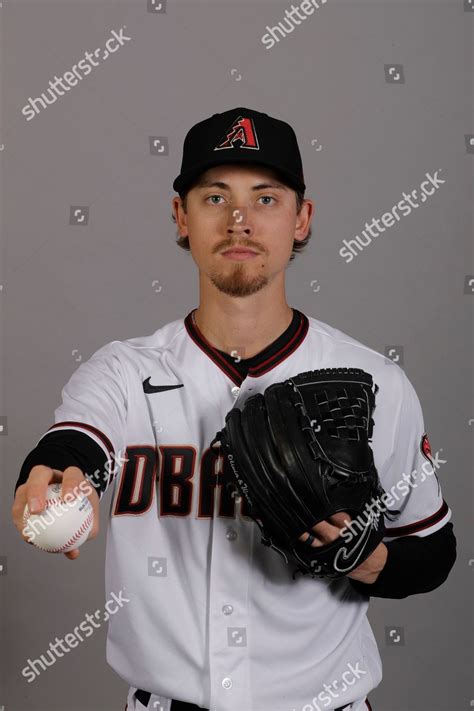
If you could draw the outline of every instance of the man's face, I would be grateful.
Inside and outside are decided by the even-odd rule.
[[[263,288],[278,274],[284,270],[289,261],[294,240],[305,238],[309,228],[311,209],[305,200],[301,214],[297,216],[295,192],[280,182],[273,171],[262,167],[224,164],[210,169],[203,173],[198,183],[188,192],[186,214],[182,208],[178,210],[179,198],[173,200],[177,222],[182,236],[188,236],[192,256],[202,276],[207,277],[221,292],[234,296],[247,296]],[[253,254],[239,254],[231,251],[235,247],[251,249]]]

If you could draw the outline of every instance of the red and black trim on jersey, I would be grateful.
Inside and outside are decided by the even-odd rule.
[[[440,508],[435,513],[428,517],[416,522],[402,526],[387,529],[385,536],[388,537],[397,537],[412,534],[430,527],[442,520],[448,512],[449,508],[445,500],[443,498],[443,502]]]
[[[188,334],[197,346],[224,372],[235,385],[240,386],[247,375],[253,377],[261,376],[275,367],[292,354],[302,343],[309,329],[309,321],[306,315],[293,307],[293,318],[286,330],[274,341],[257,354],[249,358],[237,360],[230,354],[214,347],[207,340],[192,319],[192,311],[185,317],[184,322]]]

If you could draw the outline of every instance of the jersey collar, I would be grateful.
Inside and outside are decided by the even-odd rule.
[[[309,321],[306,315],[293,307],[294,316],[292,322],[288,327],[279,337],[260,352],[251,358],[251,364],[248,370],[248,376],[258,377],[270,371],[293,353],[303,341],[308,331]],[[194,343],[239,387],[245,378],[234,365],[232,357],[223,353],[210,344],[193,321],[191,312],[183,319],[188,334]]]

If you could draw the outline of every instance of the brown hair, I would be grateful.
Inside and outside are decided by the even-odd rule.
[[[303,251],[311,238],[312,230],[311,225],[306,236],[303,240],[294,240],[292,251],[289,261],[291,262],[295,257],[296,253]],[[177,231],[176,238],[176,242],[178,246],[187,251],[190,251],[189,238],[186,236],[180,236]],[[301,211],[304,199],[304,191],[295,190],[297,214],[299,215]],[[185,191],[179,194],[183,204],[183,209],[186,214],[187,208],[187,195],[194,185],[193,182]],[[172,213],[172,219],[175,224],[176,220],[174,213]],[[280,181],[286,184],[284,180]]]

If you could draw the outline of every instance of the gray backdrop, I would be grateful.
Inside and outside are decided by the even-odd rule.
[[[103,607],[105,535],[111,490],[101,505],[101,536],[82,549],[78,561],[42,553],[22,542],[10,519],[13,490],[23,458],[49,426],[63,386],[79,363],[108,341],[148,334],[167,322],[183,316],[198,303],[197,271],[191,256],[175,246],[175,226],[171,219],[172,181],[179,171],[183,138],[191,125],[212,114],[243,104],[291,122],[300,142],[308,191],[316,206],[312,241],[286,272],[288,303],[344,331],[378,351],[390,353],[402,365],[420,397],[433,450],[441,449],[447,462],[439,472],[445,498],[452,509],[459,557],[447,582],[435,592],[402,600],[372,600],[369,614],[384,662],[384,680],[370,696],[375,711],[464,711],[474,705],[470,674],[472,666],[472,611],[470,583],[474,570],[471,524],[471,474],[474,409],[472,394],[472,307],[474,299],[474,268],[472,258],[472,163],[474,150],[472,29],[474,2],[459,0],[421,2],[328,0],[268,50],[261,40],[268,27],[283,21],[290,2],[228,0],[175,2],[64,0],[4,1],[0,5],[2,38],[2,113],[0,159],[3,182],[1,291],[2,321],[2,537],[0,548],[2,623],[0,710],[9,711],[123,710],[128,686],[106,665],[104,626],[29,685],[20,672],[28,660],[45,652],[50,641],[71,631],[87,613]],[[342,242],[361,234],[364,223],[387,212],[435,170],[444,181],[427,200],[367,245],[349,264],[339,255]],[[22,109],[53,81],[123,28],[128,40],[61,97],[28,119]]]

